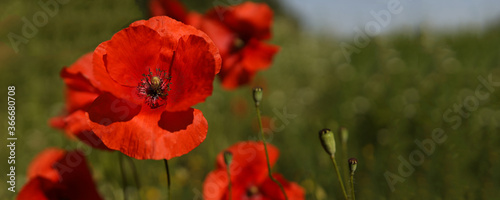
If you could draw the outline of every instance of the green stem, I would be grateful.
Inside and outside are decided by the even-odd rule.
[[[229,200],[232,200],[232,185],[230,171],[230,167],[228,164],[227,168],[228,182],[228,195]]]
[[[122,178],[122,188],[124,200],[127,200],[126,190],[127,184],[126,177],[124,169],[123,160],[123,156],[125,156],[121,153],[119,153],[119,162],[120,170]]]
[[[171,200],[171,185],[170,174],[169,170],[168,161],[167,159],[164,159],[165,166],[167,177],[167,194],[168,200]]]
[[[138,175],[136,166],[133,160],[129,157],[128,156],[128,160],[132,169],[137,189],[140,190],[140,182],[139,177]]]
[[[261,136],[262,141],[264,146],[266,157],[268,169],[268,174],[271,180],[275,182],[280,188],[286,200],[288,200],[287,194],[286,193],[281,183],[275,179],[272,175],[268,152],[265,138],[263,130],[263,127],[261,117],[260,110],[258,105],[256,105],[256,110],[260,128]]]
[[[351,193],[352,199],[353,200],[355,200],[354,184],[353,179],[353,175],[355,174],[351,173],[350,177],[351,187],[351,191],[352,195]]]
[[[342,178],[340,173],[334,156],[332,154],[331,158],[333,162],[337,175],[338,180],[340,184],[343,194],[346,200],[348,200],[348,199],[345,188],[343,183]]]
[[[342,140],[342,159],[340,160],[347,160],[349,159],[347,155],[348,155],[348,152],[347,143]],[[347,166],[346,168],[344,164],[344,167],[342,167],[343,171],[344,176],[345,175],[349,174],[349,170]],[[348,182],[347,176],[346,179],[343,180],[346,182]]]

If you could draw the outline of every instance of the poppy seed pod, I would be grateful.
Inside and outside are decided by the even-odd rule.
[[[261,89],[261,87],[257,87],[253,89],[253,98],[256,106],[259,106],[261,101],[263,97],[262,87]]]
[[[358,161],[357,160],[356,158],[350,158],[348,161],[350,173],[353,174],[354,174],[355,170],[356,170]]]
[[[324,129],[319,132],[319,137],[322,145],[325,150],[330,156],[334,156],[336,149],[335,141],[333,132],[329,129]]]
[[[227,166],[230,166],[233,158],[233,154],[229,151],[224,151],[224,161]]]

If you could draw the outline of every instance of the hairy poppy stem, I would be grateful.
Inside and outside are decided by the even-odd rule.
[[[226,166],[227,173],[228,179],[228,199],[231,200],[232,200],[232,186],[230,170],[231,165],[233,156],[232,152],[226,151],[224,153],[224,159]]]
[[[127,184],[126,177],[123,164],[123,159],[124,155],[121,153],[119,153],[119,163],[122,179],[122,188],[124,200],[126,200],[128,199],[126,194],[126,190]]]
[[[331,158],[335,168],[337,175],[338,180],[340,184],[343,194],[346,200],[348,200],[347,194],[342,180],[341,175],[339,171],[338,166],[336,162],[335,158],[332,154]]]
[[[230,173],[230,169],[228,165],[227,167],[228,183],[228,197],[229,195],[228,199],[231,200],[232,200],[232,185]]]
[[[167,159],[164,159],[165,166],[167,177],[167,192],[168,200],[171,200],[171,185],[170,174],[169,170],[168,161]]]
[[[354,180],[353,175],[353,174],[352,172],[350,176],[351,190],[351,194],[352,200],[355,200],[354,183],[353,178]]]
[[[288,200],[287,194],[286,193],[281,183],[275,179],[272,175],[268,152],[265,138],[263,130],[263,128],[260,111],[259,105],[256,105],[256,109],[259,123],[261,135],[261,139],[264,145],[265,152],[268,169],[268,174],[272,181],[273,180],[279,186],[286,200]]]
[[[354,174],[356,170],[358,161],[357,160],[356,158],[350,158],[348,161],[350,173],[351,190],[351,192],[352,200],[355,200],[354,181]]]

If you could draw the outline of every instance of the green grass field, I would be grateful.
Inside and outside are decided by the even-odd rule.
[[[272,43],[282,47],[270,69],[258,74],[255,84],[264,85],[263,115],[277,120],[269,141],[281,150],[280,157],[274,170],[283,174],[289,180],[299,183],[306,191],[306,199],[343,199],[331,162],[319,143],[318,131],[324,128],[336,129],[347,126],[350,132],[348,144],[348,157],[356,157],[359,162],[355,177],[356,197],[362,199],[493,199],[500,194],[500,88],[500,25],[479,34],[473,32],[438,35],[426,30],[416,33],[400,33],[372,38],[368,46],[352,56],[352,62],[348,65],[339,46],[340,42],[332,36],[312,33],[300,28],[291,17],[280,14],[275,17]],[[143,16],[134,1],[72,1],[60,7],[58,13],[49,19],[27,43],[21,45],[18,54],[14,51],[7,37],[10,31],[20,35],[24,17],[30,19],[42,9],[32,1],[0,1],[0,85],[4,94],[0,115],[3,145],[7,144],[7,85],[16,86],[16,121],[17,137],[16,158],[17,192],[26,181],[26,168],[35,155],[47,147],[58,147],[70,150],[82,146],[79,142],[67,138],[62,132],[50,128],[46,120],[60,113],[64,104],[63,85],[59,72],[63,66],[68,66],[85,53],[92,51],[99,43],[110,39],[113,34]],[[206,102],[198,105],[209,122],[209,131],[205,142],[188,154],[171,160],[173,199],[195,199],[200,195],[204,178],[215,166],[215,156],[224,149],[239,141],[256,139],[258,133],[250,86],[233,91],[224,91],[216,81],[213,94]],[[121,178],[118,163],[119,153],[93,150],[88,159],[100,193],[107,199],[122,199]],[[164,199],[166,192],[166,177],[162,161],[146,160],[135,160],[142,185],[138,192],[134,186],[131,171],[127,168],[130,198],[153,199]],[[423,161],[406,177],[397,172],[402,162],[397,158],[409,159],[421,148],[414,142],[431,139],[435,128],[442,129],[447,138],[428,155],[424,153]],[[488,97],[477,99],[476,88],[483,85],[480,76],[487,80],[489,75],[493,78],[492,90],[483,87],[480,94],[487,93]],[[7,190],[6,176],[2,175],[0,186],[0,199],[14,199],[15,195]],[[0,155],[0,172],[8,174],[7,161],[9,151],[3,146]],[[385,178],[386,171],[398,176],[404,181],[395,183],[393,192]],[[347,165],[347,159],[339,148],[337,161],[344,169]],[[282,118],[283,112],[290,114],[289,118]]]

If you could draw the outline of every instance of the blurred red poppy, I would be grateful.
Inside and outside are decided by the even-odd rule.
[[[230,169],[232,188],[232,200],[276,200],[285,199],[278,185],[269,178],[268,174],[266,158],[264,148],[262,142],[241,142],[232,146],[226,150],[232,153],[233,157]],[[224,161],[223,153],[219,153],[217,157],[217,165],[216,169],[208,174],[204,182],[203,189],[203,195],[205,200],[224,200],[228,199],[228,179],[226,169],[226,165]],[[295,183],[286,181],[280,174],[273,174],[273,177],[277,179],[283,186],[287,195],[290,200],[301,200],[305,199],[304,194],[304,189]],[[271,166],[275,164],[277,160],[279,152],[277,148],[268,144],[268,150]]]
[[[207,35],[201,31],[165,16],[161,16],[135,22],[128,27],[118,32],[108,41],[101,43],[94,52],[93,63],[94,75],[97,81],[97,87],[104,93],[97,97],[88,110],[89,122],[92,129],[108,148],[118,150],[129,156],[139,159],[168,159],[186,154],[200,144],[206,137],[208,125],[201,111],[190,107],[203,101],[212,94],[214,77],[220,71],[221,59],[217,48]]]
[[[187,12],[183,5],[177,0],[150,0],[149,3],[149,7],[150,15],[151,17],[158,16],[168,16],[174,19],[179,21],[184,22],[187,15]]]
[[[95,83],[92,67],[92,53],[87,53],[76,61],[72,66],[63,68],[60,75],[62,77],[66,87],[65,92],[66,97],[65,114],[66,115],[50,118],[49,123],[52,127],[63,130],[70,137],[76,137],[86,144],[95,148],[106,150],[109,150],[97,136],[92,131],[87,121],[88,121],[85,113],[91,104],[98,96],[101,92],[92,85]]]
[[[50,148],[40,153],[31,163],[27,173],[29,180],[22,188],[17,198],[19,200],[30,200],[34,199],[41,200],[65,199],[72,200],[98,200],[102,199],[98,193],[87,165],[86,159],[80,151],[75,151],[67,152],[63,150],[54,148]]]
[[[261,70],[266,69],[270,66],[274,56],[279,50],[278,46],[265,43],[264,41],[271,38],[271,29],[273,17],[273,12],[268,5],[261,3],[246,2],[240,5],[225,7],[216,7],[209,11],[204,16],[194,12],[188,13],[185,9],[178,1],[172,0],[163,0],[164,4],[157,3],[153,0],[150,5],[150,10],[152,15],[167,15],[178,19],[203,31],[212,39],[219,49],[223,60],[222,70],[219,76],[224,88],[229,89],[234,89],[242,85],[250,83],[257,72]],[[165,12],[157,12],[157,10],[162,10]]]

